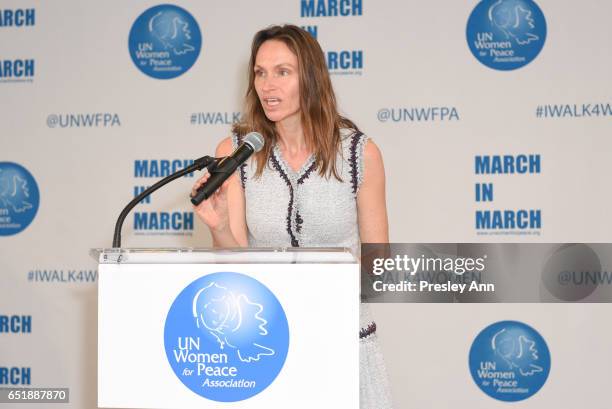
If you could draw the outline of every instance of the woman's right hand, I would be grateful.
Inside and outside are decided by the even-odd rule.
[[[199,218],[210,228],[212,232],[216,233],[230,230],[227,194],[227,188],[228,180],[226,180],[218,190],[206,200],[202,201],[199,205],[193,207]],[[195,196],[199,187],[207,181],[210,176],[208,172],[197,181],[192,188],[191,197]]]

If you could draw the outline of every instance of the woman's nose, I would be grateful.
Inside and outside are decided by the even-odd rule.
[[[273,90],[277,88],[277,80],[278,79],[273,76],[268,76],[262,79],[262,90],[267,91]]]

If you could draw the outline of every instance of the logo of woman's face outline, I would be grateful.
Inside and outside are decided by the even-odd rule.
[[[200,320],[207,329],[214,331],[222,331],[230,317],[231,307],[227,295],[219,299],[214,299],[207,303],[203,307],[203,311],[200,312]]]

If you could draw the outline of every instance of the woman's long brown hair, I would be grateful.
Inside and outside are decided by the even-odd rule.
[[[254,155],[257,161],[256,177],[261,176],[264,168],[272,154],[272,149],[279,139],[275,124],[266,117],[253,84],[255,80],[254,68],[258,50],[265,41],[272,40],[282,41],[296,55],[298,62],[301,121],[307,146],[311,148],[314,153],[316,168],[321,176],[332,176],[341,181],[336,168],[336,158],[341,146],[340,128],[348,128],[358,132],[357,126],[351,121],[338,113],[336,99],[322,49],[314,37],[306,31],[294,25],[285,25],[281,26],[272,26],[256,33],[252,43],[249,67],[249,81],[246,96],[245,109],[242,121],[234,126],[232,131],[240,137],[254,130],[264,135],[265,143],[264,149]]]

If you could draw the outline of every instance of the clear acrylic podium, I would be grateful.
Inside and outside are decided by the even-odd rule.
[[[99,262],[98,313],[98,406],[113,408],[266,408],[359,407],[359,268],[356,258],[346,249],[247,249],[225,250],[199,249],[98,249],[91,252]]]

